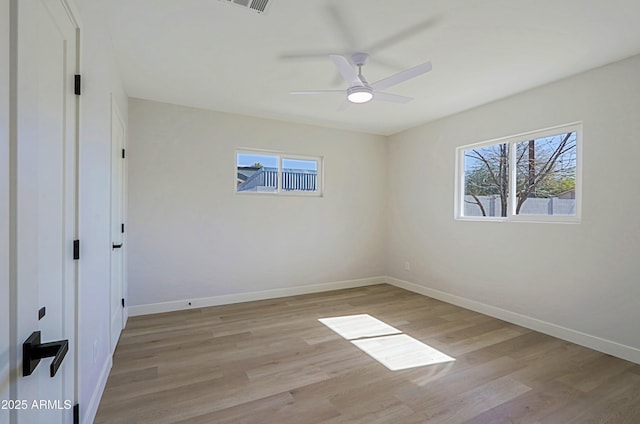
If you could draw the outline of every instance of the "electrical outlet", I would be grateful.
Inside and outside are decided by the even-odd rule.
[[[406,271],[410,271],[411,269],[410,263],[409,261],[405,261],[404,268]]]

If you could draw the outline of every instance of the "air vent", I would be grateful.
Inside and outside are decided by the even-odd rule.
[[[270,0],[219,0],[226,3],[234,4],[251,10],[260,14],[266,12],[268,4],[269,4]]]

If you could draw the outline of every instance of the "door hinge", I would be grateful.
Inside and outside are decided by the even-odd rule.
[[[125,234],[124,233],[125,231],[125,225],[123,222],[121,225],[121,233]]]
[[[81,95],[81,75],[77,74],[76,73],[74,80],[74,91],[75,95]]]
[[[78,240],[74,240],[73,243],[73,259],[75,260],[79,260],[80,256],[80,241]]]
[[[122,158],[124,159],[126,155],[125,154],[125,149],[122,149]]]
[[[122,307],[124,308],[125,306],[125,300],[123,297],[121,300]]]
[[[80,424],[80,411],[79,404],[75,404],[73,408],[73,424]]]

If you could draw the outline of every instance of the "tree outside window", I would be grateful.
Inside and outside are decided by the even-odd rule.
[[[541,136],[532,135],[524,139],[480,145],[463,150],[463,182],[462,217],[496,217],[549,215],[556,216],[560,215],[571,216],[576,215],[576,202],[578,131],[573,128],[569,130]]]

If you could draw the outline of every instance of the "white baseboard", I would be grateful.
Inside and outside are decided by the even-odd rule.
[[[639,349],[534,318],[504,309],[406,281],[391,277],[375,277],[286,288],[202,298],[181,300],[151,304],[129,306],[128,311],[128,316],[137,316],[245,302],[271,299],[290,296],[374,285],[385,283],[493,317],[509,322],[608,354],[640,364],[640,349]]]
[[[139,305],[133,305],[128,308],[128,316],[137,316],[215,306],[245,302],[270,299],[305,294],[367,286],[386,283],[386,276],[375,277],[301,286],[252,292],[225,295],[203,298],[189,299],[158,303]]]
[[[107,360],[104,365],[93,393],[90,400],[85,407],[81,404],[81,408],[85,410],[81,410],[81,417],[80,422],[84,424],[90,424],[94,422],[98,409],[109,375],[113,362],[112,355],[108,355]]]
[[[518,325],[608,354],[636,363],[640,364],[640,349],[625,345],[547,322],[541,320],[493,306],[409,282],[388,276],[385,281],[391,285],[455,305]]]

